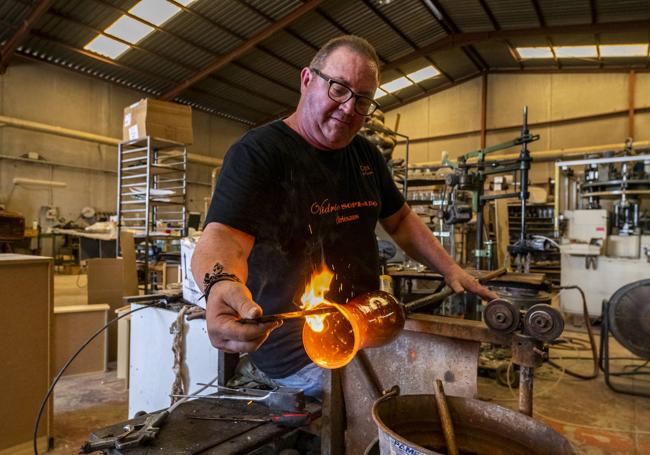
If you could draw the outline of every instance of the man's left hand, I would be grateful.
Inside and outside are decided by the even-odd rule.
[[[480,284],[477,279],[465,271],[460,266],[456,266],[450,271],[445,274],[445,280],[448,286],[452,288],[455,293],[469,292],[478,295],[484,299],[490,301],[497,298],[496,294]]]

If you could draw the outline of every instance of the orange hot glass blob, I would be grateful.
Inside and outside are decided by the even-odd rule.
[[[302,337],[305,349],[310,359],[320,367],[331,369],[343,367],[351,361],[359,350],[364,348],[381,346],[393,340],[404,327],[405,317],[403,308],[392,295],[382,291],[373,291],[356,297],[344,305],[330,304],[339,311],[328,315],[323,320],[323,330],[316,331],[308,324],[304,324]]]

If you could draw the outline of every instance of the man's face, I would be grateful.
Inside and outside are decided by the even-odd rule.
[[[328,94],[329,84],[325,79],[305,68],[301,74],[302,107],[301,126],[304,134],[308,136],[309,142],[321,149],[341,149],[350,143],[363,124],[364,116],[357,113],[354,107],[356,100],[354,96],[345,103],[341,104],[331,99]],[[347,86],[357,94],[373,98],[377,85],[377,70],[374,63],[345,47],[341,47],[330,54],[322,68],[318,68],[323,75]]]

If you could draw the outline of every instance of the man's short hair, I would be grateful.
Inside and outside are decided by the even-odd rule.
[[[331,53],[342,47],[346,47],[371,61],[375,64],[377,71],[377,77],[379,77],[379,71],[380,65],[378,57],[374,47],[364,38],[354,35],[343,35],[330,40],[320,48],[310,63],[310,67],[318,69],[322,69],[325,62]]]

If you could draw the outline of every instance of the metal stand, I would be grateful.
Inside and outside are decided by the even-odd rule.
[[[183,234],[186,224],[187,154],[186,145],[154,138],[148,136],[140,139],[123,142],[118,145],[117,221],[118,225],[117,250],[119,255],[120,249],[119,231],[123,230],[134,231],[136,241],[144,241],[145,248],[144,263],[144,291],[146,295],[149,291],[149,252],[152,240],[159,239],[180,238]]]

